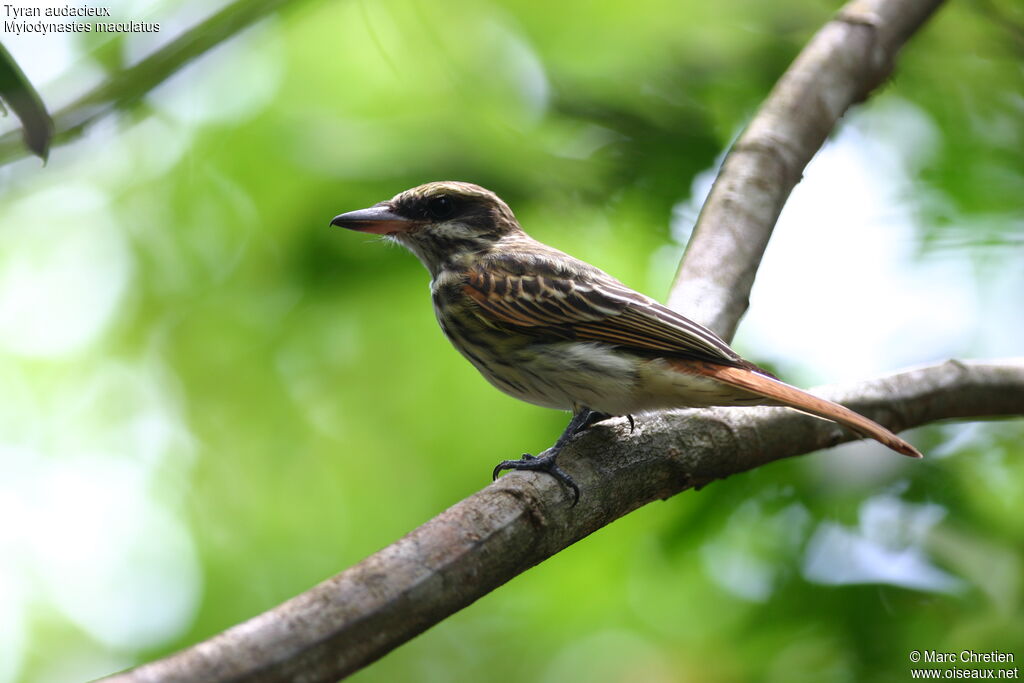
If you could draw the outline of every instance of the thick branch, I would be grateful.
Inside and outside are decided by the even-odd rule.
[[[731,339],[748,306],[749,296],[760,261],[782,207],[806,166],[848,107],[865,99],[891,72],[898,49],[940,5],[942,0],[852,0],[819,31],[791,65],[728,154],[699,217],[670,293],[668,305],[718,332],[724,339]]]
[[[64,144],[78,138],[90,124],[116,110],[129,108],[135,105],[147,94],[189,62],[285,4],[295,0],[235,0],[138,63],[119,72],[54,115],[54,145]],[[23,131],[18,129],[0,136],[0,166],[25,157],[30,152],[22,141]]]
[[[333,681],[364,666],[541,561],[644,504],[782,458],[794,456],[854,438],[836,425],[780,408],[727,408],[711,410],[685,410],[643,416],[633,434],[622,419],[592,428],[563,452],[560,463],[582,487],[583,495],[578,506],[570,509],[566,493],[548,475],[514,472],[459,503],[368,559],[273,609],[189,649],[105,680],[120,683],[191,681]],[[1024,414],[1024,358],[1000,362],[949,362],[857,384],[818,391],[896,430],[949,418]]]

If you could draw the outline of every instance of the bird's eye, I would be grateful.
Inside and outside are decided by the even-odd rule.
[[[454,211],[455,207],[453,200],[448,195],[441,195],[429,199],[426,206],[426,210],[429,216],[436,220],[444,219],[450,217]]]

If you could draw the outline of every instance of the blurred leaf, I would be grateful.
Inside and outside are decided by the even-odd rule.
[[[95,47],[89,51],[91,58],[105,70],[107,74],[116,74],[127,67],[127,56],[126,51],[127,45],[126,34],[83,34],[87,36],[102,36],[102,40],[97,41]]]

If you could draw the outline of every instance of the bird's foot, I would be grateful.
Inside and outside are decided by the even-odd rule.
[[[547,473],[572,492],[572,508],[576,505],[580,496],[580,491],[577,485],[571,477],[557,465],[556,460],[558,453],[550,450],[538,457],[525,453],[520,460],[505,460],[498,464],[493,470],[493,478],[497,479],[500,472],[506,470],[529,471],[538,471]]]
[[[554,445],[538,457],[525,453],[520,460],[505,460],[498,464],[493,471],[493,478],[496,479],[501,471],[512,470],[540,471],[549,474],[573,493],[572,507],[576,505],[580,496],[580,489],[570,476],[556,465],[556,457],[571,440],[594,424],[613,417],[612,415],[591,410],[585,408],[576,412],[568,425]],[[635,427],[633,415],[626,415],[629,421],[632,433]]]

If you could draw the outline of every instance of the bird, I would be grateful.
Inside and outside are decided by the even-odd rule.
[[[923,457],[917,449],[881,425],[845,407],[791,386],[738,354],[714,332],[624,284],[598,268],[528,236],[509,207],[496,193],[475,184],[453,180],[421,184],[367,208],[335,215],[330,225],[383,237],[408,249],[421,261],[431,276],[430,292],[437,321],[448,340],[498,390],[529,403],[573,413],[571,420],[554,445],[538,456],[524,453],[521,459],[501,461],[493,470],[493,479],[506,470],[546,471],[571,491],[574,506],[580,497],[579,486],[557,463],[558,454],[577,434],[610,417],[625,416],[633,428],[635,415],[660,409],[766,405],[784,406],[841,424],[862,437],[869,437],[908,457]]]

